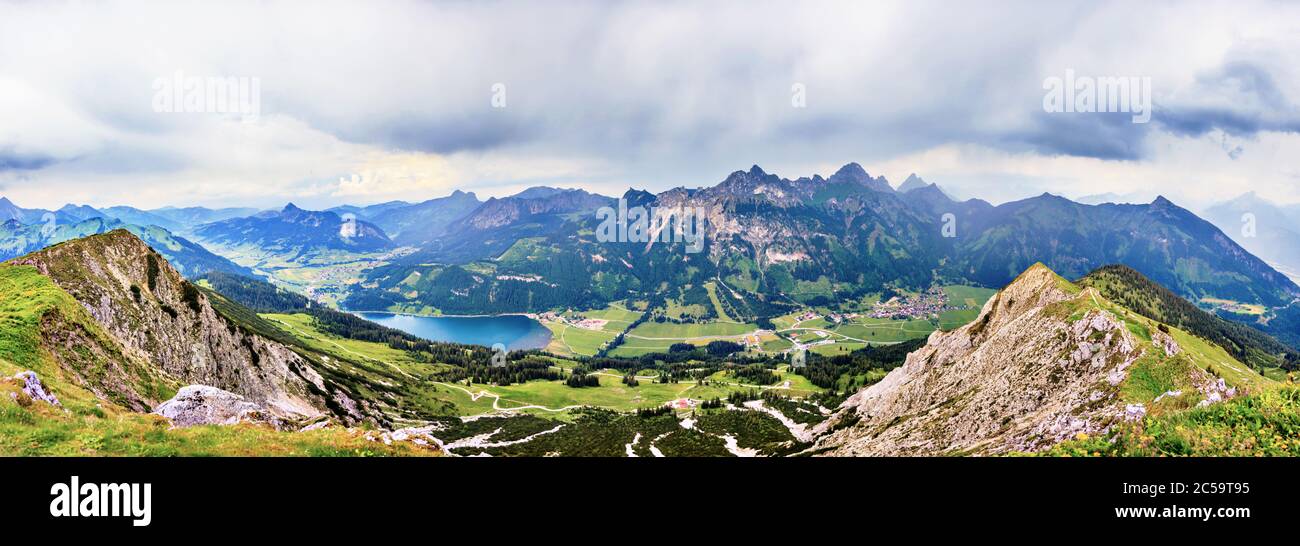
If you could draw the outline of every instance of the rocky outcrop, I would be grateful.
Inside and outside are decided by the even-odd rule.
[[[103,336],[76,328],[51,327],[42,329],[55,358],[82,378],[98,394],[143,412],[158,403],[157,390],[147,385],[163,382],[210,385],[243,396],[277,418],[303,421],[329,412],[348,421],[362,420],[356,404],[345,392],[327,384],[302,355],[285,345],[251,331],[247,325],[215,310],[206,293],[187,281],[151,248],[127,231],[121,230],[67,242],[18,259],[16,263],[34,266],[75,299],[114,342],[107,345],[97,362],[129,361],[148,364],[124,367],[121,378],[106,382],[87,373],[76,349],[83,340]],[[132,380],[143,369],[161,376],[149,381]],[[113,354],[119,347],[123,355]]]
[[[242,396],[210,386],[200,385],[191,385],[181,388],[173,398],[159,405],[153,413],[168,418],[176,427],[187,427],[201,425],[231,425],[239,423],[256,423],[269,424],[278,429],[284,428],[284,423],[270,415],[265,407],[249,401]]]
[[[1041,449],[1081,433],[1096,434],[1132,413],[1119,396],[1119,386],[1144,349],[1118,318],[1109,312],[1093,307],[1075,318],[1068,315],[1089,306],[1073,306],[1070,302],[1085,302],[1096,296],[1092,290],[1078,290],[1045,267],[1036,264],[988,302],[975,321],[954,331],[932,333],[926,346],[909,355],[904,365],[892,371],[880,382],[850,397],[835,416],[813,431],[822,435],[812,451],[829,455],[903,455],[990,454]]]
[[[41,401],[58,407],[62,407],[61,403],[53,393],[47,391],[35,372],[31,371],[24,371],[15,375],[14,379],[22,382],[22,388],[21,393],[26,396],[35,401]]]

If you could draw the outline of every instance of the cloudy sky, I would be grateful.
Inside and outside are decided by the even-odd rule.
[[[829,173],[852,160],[898,184],[912,171],[960,196],[1002,202],[1048,191],[1073,197],[1111,193],[1147,199],[1161,193],[1193,208],[1250,191],[1283,203],[1300,202],[1300,4],[1265,2],[720,2],[212,2],[0,3],[0,193],[25,206],[55,207],[69,201],[99,206],[228,205],[278,206],[289,199],[306,206],[426,199],[462,189],[499,197],[539,183],[618,194],[629,186],[653,190],[710,185],[753,163],[784,177]],[[1046,112],[1044,80],[1065,77],[1067,69],[1082,77],[1149,77],[1153,109],[1150,123],[1137,124],[1128,113]],[[258,115],[188,111],[185,102],[159,106],[159,88],[178,75],[189,78],[256,78]]]

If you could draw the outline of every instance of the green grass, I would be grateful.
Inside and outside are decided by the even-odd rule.
[[[0,357],[9,360],[18,365],[42,373],[49,373],[40,356],[40,320],[45,313],[53,309],[65,308],[76,303],[70,297],[34,268],[27,266],[0,266]]]
[[[868,346],[868,344],[862,343],[841,341],[833,344],[819,345],[812,348],[811,352],[825,356],[847,355],[853,351]]]
[[[703,285],[707,292],[710,301],[719,320],[723,322],[737,322],[727,314],[721,302],[717,293],[718,288],[715,282],[708,282]]]
[[[962,285],[948,285],[942,287],[943,292],[947,295],[950,305],[959,306],[965,306],[973,308],[977,311],[983,306],[986,301],[996,294],[997,290],[986,288]]]
[[[542,324],[552,332],[552,337],[546,349],[549,352],[561,355],[593,356],[607,343],[616,337],[617,333],[604,330],[589,330],[575,327],[561,323],[547,321]]]
[[[1186,358],[1188,363],[1222,378],[1230,385],[1256,392],[1276,386],[1276,382],[1266,378],[1232,357],[1220,347],[1176,327],[1164,325],[1181,350],[1177,357]],[[1142,343],[1151,344],[1153,330],[1159,327],[1153,320],[1134,313],[1106,299],[1094,289],[1084,292],[1077,290],[1071,292],[1082,296],[1053,305],[1049,312],[1064,316],[1070,321],[1077,320],[1092,310],[1104,310],[1123,321],[1128,330]],[[1147,353],[1158,354],[1161,361],[1172,360],[1164,357],[1162,350],[1150,345]],[[1143,388],[1127,393],[1133,395],[1151,390]]]
[[[556,322],[542,322],[552,333],[552,338],[545,350],[556,354],[570,356],[590,356],[594,355],[639,317],[642,313],[630,310],[620,302],[615,302],[602,309],[582,311],[570,311],[563,314],[566,318],[575,320],[580,317],[607,321],[598,331],[579,328]]]
[[[440,367],[414,360],[409,352],[393,348],[386,344],[348,339],[322,332],[315,327],[315,319],[310,315],[300,312],[299,314],[265,314],[259,315],[290,333],[307,347],[317,352],[348,360],[362,359],[377,364],[392,364],[404,368],[418,368],[410,371],[427,372],[439,371]]]
[[[448,369],[446,364],[421,362],[413,359],[409,353],[393,349],[386,344],[346,339],[318,330],[309,314],[288,315],[268,314],[263,317],[293,334],[298,344],[331,358],[328,362],[322,362],[318,369],[339,381],[344,381],[365,398],[382,401],[386,406],[386,413],[396,419],[414,419],[425,420],[441,416],[458,415],[473,415],[492,411],[492,399],[482,398],[476,401],[458,389],[437,385],[435,381],[437,373]]]
[[[1259,391],[1277,384],[1273,381],[1265,378],[1244,364],[1231,357],[1224,349],[1203,339],[1176,328],[1171,328],[1171,334],[1182,350],[1190,356],[1193,362],[1202,368],[1210,371],[1232,385],[1245,388],[1252,391]]]
[[[842,335],[870,342],[883,343],[890,343],[925,337],[934,331],[936,327],[928,321],[919,319],[905,320],[897,320],[870,318],[859,318],[855,322],[837,327],[833,331]]]
[[[74,373],[93,383],[113,377],[116,369],[135,382],[127,387],[154,401],[169,398],[176,386],[160,380],[144,365],[114,352],[115,346],[75,300],[32,267],[0,265],[0,377],[0,416],[0,456],[239,456],[252,455],[323,456],[412,455],[430,453],[399,445],[391,447],[364,439],[337,428],[306,433],[280,432],[259,425],[209,426],[173,429],[165,418],[126,410],[115,402],[114,390],[104,400],[82,386]],[[76,369],[63,369],[41,342],[42,321],[58,317],[57,329],[79,329],[95,346],[93,351],[83,345],[66,353],[64,362]],[[36,372],[48,390],[58,397],[66,411],[22,395],[19,382],[9,378],[23,369]]]
[[[178,386],[175,382],[139,360],[124,353],[122,348],[108,336],[80,303],[31,266],[0,265],[0,359],[21,370],[31,370],[47,381],[90,384],[112,402],[137,407],[169,398]],[[55,333],[64,336],[60,342],[46,343],[42,336]]]
[[[604,320],[608,321],[603,330],[616,333],[626,330],[628,326],[640,316],[641,312],[630,310],[620,302],[613,302],[603,309],[590,310],[565,314],[569,316],[581,315],[587,318]]]
[[[977,306],[976,308],[944,311],[939,314],[939,329],[949,331],[958,328],[975,320],[978,316],[980,310]]]
[[[694,318],[699,319],[705,317],[708,313],[708,309],[703,305],[699,304],[683,305],[674,299],[667,300],[664,312],[664,316],[678,320],[685,318]]]
[[[646,322],[628,332],[625,336],[624,344],[610,352],[612,356],[623,357],[636,357],[646,354],[667,352],[674,343],[690,343],[696,345],[704,345],[713,340],[721,340],[740,341],[740,337],[758,329],[757,325],[719,322],[676,324],[668,322]]]
[[[1058,445],[1045,454],[1059,456],[1300,456],[1300,387],[1285,386],[1199,408],[1165,415],[1146,417],[1138,423],[1123,425],[1106,437],[1081,437]]]
[[[79,395],[71,395],[75,387],[57,388],[59,394],[70,394],[62,400],[69,411],[64,411],[44,403],[10,396],[21,390],[15,380],[0,380],[0,455],[9,456],[357,456],[432,455],[437,453],[400,442],[387,446],[337,427],[307,432],[281,432],[265,426],[245,424],[230,426],[198,426],[174,430],[164,417],[123,411],[109,404],[98,404],[92,395],[84,391]]]
[[[1121,386],[1122,398],[1127,401],[1150,404],[1152,400],[1167,392],[1176,391],[1184,392],[1189,400],[1196,398],[1195,387],[1191,382],[1191,372],[1193,365],[1185,355],[1177,355],[1170,359],[1149,351],[1130,366],[1127,377]],[[1185,409],[1185,406],[1176,409]]]
[[[766,352],[780,352],[792,347],[794,345],[788,340],[781,337],[767,340],[761,343],[762,350]]]
[[[653,338],[682,339],[704,337],[732,337],[742,335],[758,329],[755,324],[742,324],[723,322],[693,323],[683,324],[669,323],[647,322],[628,332],[629,336],[645,338]]]

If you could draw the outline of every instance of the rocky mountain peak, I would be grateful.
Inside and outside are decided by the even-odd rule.
[[[865,170],[858,162],[851,162],[844,165],[833,174],[831,178],[846,178],[850,180],[859,181],[871,178]]]
[[[926,346],[908,355],[904,365],[890,372],[884,379],[847,399],[835,417],[820,425],[816,432],[832,431],[838,423],[849,423],[817,440],[818,452],[845,455],[899,455],[1036,451],[1081,433],[1096,434],[1125,419],[1133,405],[1121,393],[1130,366],[1150,350],[1160,359],[1173,358],[1177,345],[1139,340],[1094,290],[1081,290],[1041,264],[1036,263],[986,303],[976,320],[956,330],[931,334]],[[1206,373],[1174,363],[1190,384],[1203,380]]]
[[[926,182],[914,173],[911,173],[897,189],[898,192],[904,193],[927,186]]]
[[[851,162],[843,166],[827,179],[829,184],[848,183],[861,185],[876,191],[887,193],[893,193],[894,189],[890,186],[888,182],[884,177],[872,178],[861,165],[855,162]]]
[[[146,369],[145,376],[160,375],[164,383],[201,384],[228,390],[262,406],[273,416],[290,420],[313,418],[332,411],[342,419],[361,420],[359,412],[341,416],[334,408],[356,408],[350,397],[326,384],[307,360],[291,348],[252,332],[249,327],[217,311],[206,292],[183,278],[165,259],[129,231],[120,229],[97,235],[76,239],[18,258],[12,263],[32,266],[83,306],[86,313],[108,335],[86,335],[83,330],[54,322],[42,330],[56,360],[95,393],[135,410],[145,410],[159,403],[156,379],[140,384],[140,373],[128,371]],[[92,347],[90,357],[65,348],[81,345]],[[119,372],[101,372],[86,366],[98,366]],[[75,322],[78,317],[62,317],[63,322]]]

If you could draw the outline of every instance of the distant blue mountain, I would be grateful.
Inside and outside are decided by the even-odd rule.
[[[463,192],[458,190],[447,196],[401,207],[393,207],[380,211],[369,218],[401,245],[418,245],[426,243],[443,234],[445,227],[462,218],[482,204],[473,192]]]
[[[373,220],[378,216],[390,210],[413,206],[408,202],[399,200],[365,206],[343,205],[337,206],[325,210],[340,214],[351,213],[362,219],[369,220]]]
[[[169,207],[147,210],[146,212],[164,218],[178,225],[181,232],[189,232],[204,224],[235,218],[246,217],[259,213],[259,209],[243,207],[211,209],[204,207],[187,207],[183,208]]]
[[[114,218],[126,223],[144,226],[153,225],[165,228],[170,231],[177,232],[185,230],[187,226],[164,216],[152,213],[148,211],[126,206],[115,206],[101,209],[101,213],[109,217]]]
[[[310,211],[302,209],[290,203],[280,211],[267,211],[252,216],[225,220],[199,226],[193,233],[202,242],[211,242],[229,246],[252,245],[268,250],[279,251],[322,249],[347,250],[365,252],[390,249],[395,246],[380,227],[363,220],[346,220],[338,213],[327,211]]]
[[[156,250],[177,268],[182,274],[192,278],[213,271],[251,276],[255,276],[254,272],[227,259],[213,254],[194,242],[174,235],[163,227],[128,224],[116,219],[101,217],[96,217],[74,222],[23,224],[12,218],[0,224],[0,261],[18,257],[64,241],[107,232],[120,228],[129,230]]]

